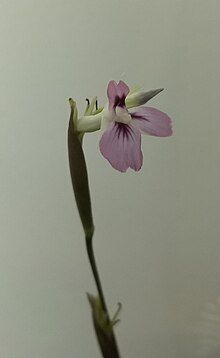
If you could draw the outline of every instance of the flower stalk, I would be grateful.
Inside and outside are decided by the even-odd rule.
[[[91,202],[88,178],[86,164],[82,144],[83,134],[77,131],[77,121],[78,119],[76,103],[71,99],[69,99],[71,109],[68,132],[68,144],[69,164],[72,184],[77,206],[81,220],[85,235],[87,253],[98,293],[98,298],[88,293],[88,298],[92,312],[93,323],[100,349],[104,358],[120,358],[119,352],[114,333],[113,326],[117,320],[111,321],[109,315],[99,275],[95,258],[93,247],[94,224],[93,222]],[[86,112],[87,115],[91,115],[88,105]]]

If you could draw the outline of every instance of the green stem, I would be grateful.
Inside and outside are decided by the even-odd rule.
[[[92,271],[96,285],[103,311],[104,311],[107,325],[109,325],[111,332],[110,337],[105,336],[103,341],[102,332],[100,332],[98,326],[96,331],[97,337],[99,341],[101,350],[104,358],[120,358],[119,350],[118,347],[116,339],[114,333],[113,327],[111,326],[111,322],[108,311],[104,295],[97,267],[93,248],[93,243],[92,236],[87,236],[86,239],[86,244],[87,252]]]
[[[87,252],[89,260],[94,278],[97,288],[99,296],[102,306],[103,309],[106,314],[108,322],[109,323],[110,321],[106,303],[99,275],[96,263],[93,247],[93,241],[91,237],[87,237],[86,240],[86,244]]]

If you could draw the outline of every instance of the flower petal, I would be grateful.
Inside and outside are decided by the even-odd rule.
[[[119,81],[118,85],[114,80],[111,80],[108,85],[107,92],[108,97],[109,101],[109,109],[111,109],[117,106],[125,106],[125,99],[129,92],[129,88],[123,81]]]
[[[170,136],[172,135],[171,118],[165,113],[152,107],[140,107],[135,112],[131,113],[130,113],[132,117],[132,125],[141,130],[141,131],[150,135],[162,137]]]
[[[120,80],[117,86],[118,94],[120,98],[123,97],[125,98],[128,94],[130,90],[128,86],[125,84],[126,83]]]
[[[139,130],[129,125],[115,122],[110,124],[108,128],[103,134],[99,144],[102,155],[109,161],[113,168],[122,172],[126,172],[129,167],[136,171],[140,170],[142,165],[143,159],[141,148],[141,135]]]
[[[117,87],[117,83],[113,80],[111,80],[108,85],[107,91],[107,95],[109,100],[109,105],[111,108],[114,107],[115,102],[115,98],[118,96]]]

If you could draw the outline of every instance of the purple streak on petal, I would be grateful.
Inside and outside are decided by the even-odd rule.
[[[172,134],[171,118],[165,113],[161,111],[151,107],[140,107],[135,112],[131,113],[130,113],[132,117],[132,125],[141,130],[141,131],[150,135],[162,137],[171,136]]]
[[[103,134],[99,144],[102,155],[109,161],[113,168],[122,172],[126,172],[129,167],[136,171],[140,170],[142,165],[143,159],[141,148],[141,135],[139,130],[129,125],[124,124],[114,122],[116,123],[111,123],[107,130]]]
[[[125,107],[125,99],[129,92],[130,91],[128,86],[122,81],[119,81],[118,85],[115,81],[111,80],[108,85],[107,92],[108,97],[109,101],[109,109],[112,109],[116,107],[116,106]]]

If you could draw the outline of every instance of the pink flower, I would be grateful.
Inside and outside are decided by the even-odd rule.
[[[114,81],[109,81],[107,92],[109,102],[107,107],[103,110],[102,121],[102,129],[104,129],[99,145],[101,153],[109,162],[113,168],[122,172],[126,172],[129,167],[137,172],[141,169],[143,161],[143,157],[141,149],[141,134],[146,134],[154,136],[163,137],[172,136],[171,120],[169,116],[163,112],[152,107],[146,107],[142,106],[128,111],[126,107],[126,98],[130,90],[128,86],[121,80],[118,84]]]

